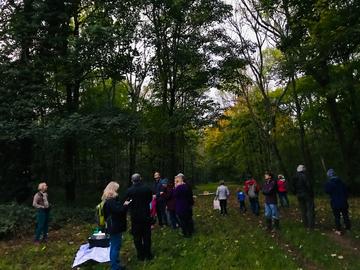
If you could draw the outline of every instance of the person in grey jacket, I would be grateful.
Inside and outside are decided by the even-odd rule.
[[[224,181],[220,181],[220,186],[218,186],[215,199],[218,199],[220,204],[221,214],[223,215],[227,215],[227,200],[230,195],[230,193],[228,187],[226,186],[225,185]]]

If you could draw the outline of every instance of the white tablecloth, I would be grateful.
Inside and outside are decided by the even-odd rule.
[[[88,242],[87,244],[81,245],[77,253],[74,261],[72,266],[73,268],[78,266],[89,260],[93,260],[100,263],[109,262],[110,260],[110,247],[103,248],[101,247],[94,247],[90,249]]]

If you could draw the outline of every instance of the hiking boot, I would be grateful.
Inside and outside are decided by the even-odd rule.
[[[272,219],[266,219],[266,229],[267,231],[271,231],[272,229]]]
[[[280,229],[279,220],[278,219],[274,219],[274,228],[275,230],[279,230]]]

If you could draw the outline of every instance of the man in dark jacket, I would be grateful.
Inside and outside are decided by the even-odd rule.
[[[166,204],[165,193],[166,189],[167,188],[163,185],[167,183],[167,179],[161,179],[161,176],[159,172],[155,172],[154,175],[154,182],[153,193],[156,197],[156,209],[158,220],[159,226],[167,225]]]
[[[150,260],[154,257],[151,252],[151,226],[150,205],[152,198],[152,192],[150,188],[146,186],[142,183],[140,174],[132,174],[131,180],[133,184],[127,191],[127,196],[128,200],[131,200],[129,207],[130,212],[133,238],[135,246],[137,250],[137,256],[139,260]]]
[[[329,169],[327,173],[328,179],[325,186],[325,192],[330,195],[330,203],[333,213],[335,219],[336,231],[337,234],[341,234],[341,230],[340,215],[342,215],[344,220],[345,228],[350,231],[351,227],[350,221],[348,213],[348,195],[347,188],[340,178],[338,177],[333,169]]]
[[[314,194],[312,185],[308,177],[305,172],[305,166],[300,164],[297,168],[297,172],[292,181],[291,186],[294,194],[297,196],[302,216],[302,219],[304,226],[311,229],[314,228],[315,222],[315,215]]]

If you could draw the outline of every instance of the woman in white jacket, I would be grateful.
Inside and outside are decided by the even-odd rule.
[[[219,200],[221,213],[223,215],[227,215],[227,200],[230,195],[230,193],[228,187],[226,186],[225,185],[224,181],[220,181],[220,185],[217,188],[216,195],[215,199],[218,199]]]

